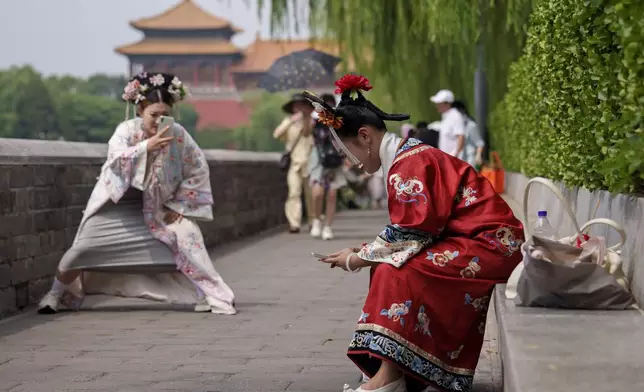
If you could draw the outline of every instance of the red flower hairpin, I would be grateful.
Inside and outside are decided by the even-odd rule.
[[[347,91],[356,91],[360,90],[364,91],[368,91],[372,89],[370,82],[367,78],[361,75],[347,74],[335,82],[335,86],[338,88],[335,91],[336,94],[341,94]]]

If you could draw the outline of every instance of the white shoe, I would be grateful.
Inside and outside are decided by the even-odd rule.
[[[79,311],[84,301],[84,295],[78,296],[72,294],[68,291],[64,291],[61,293],[53,289],[46,294],[40,302],[38,308],[38,313],[43,314],[54,314],[61,310],[68,310]]]
[[[51,290],[43,297],[38,306],[38,314],[54,314],[57,312],[60,305],[60,295]]]
[[[221,315],[235,315],[237,312],[235,308],[233,307],[219,308],[215,307],[211,307],[211,313]]]
[[[319,238],[322,234],[322,224],[320,220],[318,219],[314,219],[311,225],[311,228],[310,235],[315,238]]]
[[[199,299],[195,305],[194,310],[196,312],[209,312],[211,311],[211,307],[208,303],[205,297]]]
[[[325,240],[332,240],[334,237],[333,232],[330,226],[325,226],[322,231],[322,239]]]
[[[381,388],[374,390],[365,390],[360,387],[355,390],[351,389],[348,384],[344,384],[343,392],[407,392],[405,378],[401,377],[400,379],[389,384]]]
[[[234,305],[234,301],[230,304],[221,301],[215,300],[211,298],[210,301],[205,297],[198,299],[194,309],[195,312],[210,312],[214,314],[225,315],[232,315],[236,314],[236,310]]]

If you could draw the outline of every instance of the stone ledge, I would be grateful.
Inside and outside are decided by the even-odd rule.
[[[505,285],[497,285],[494,295],[503,368],[504,390],[515,392],[587,392],[611,392],[625,390],[635,391],[644,389],[644,379],[641,370],[644,359],[644,340],[640,338],[644,332],[644,317],[638,311],[579,311],[555,309],[518,307],[512,301],[505,298]]]
[[[6,165],[43,164],[102,164],[107,154],[107,144],[59,141],[0,138],[0,164]],[[228,162],[264,162],[277,163],[280,158],[280,153],[225,150],[216,150],[204,150],[205,155],[209,162],[217,161]]]

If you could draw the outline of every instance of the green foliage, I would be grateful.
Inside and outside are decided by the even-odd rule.
[[[113,76],[98,74],[85,79],[68,76],[52,76],[44,79],[32,67],[15,67],[5,71],[0,71],[0,137],[19,138],[41,138],[52,139],[63,138],[70,141],[107,142],[117,126],[125,117],[125,105],[120,98],[120,94],[126,83],[125,76]],[[185,102],[177,106],[179,122],[193,135],[196,128],[198,116],[193,107]]]
[[[124,104],[114,99],[109,99],[99,96],[95,96],[65,92],[58,95],[57,104],[57,110],[58,116],[61,126],[61,135],[65,140],[74,141],[97,142],[107,142],[113,133],[117,125],[124,120]]]
[[[525,53],[511,68],[508,85],[509,91],[492,116],[491,131],[493,147],[500,152],[506,168],[563,181],[571,186],[582,186],[592,190],[602,188],[617,192],[644,192],[644,136],[642,132],[642,117],[644,113],[644,23],[644,2],[637,0],[543,0],[538,2],[531,19]]]
[[[234,137],[237,148],[241,150],[258,151],[281,151],[285,148],[282,143],[274,139],[272,135],[274,130],[281,122],[286,115],[282,110],[282,106],[289,98],[281,94],[276,94],[264,93],[252,102],[248,102],[253,108],[249,124],[238,128],[234,130]]]
[[[30,67],[12,68],[6,72],[0,73],[0,118],[3,122],[0,126],[0,137],[33,138],[48,138],[56,136],[59,132],[59,126],[54,103],[49,91],[43,82],[39,74]]]
[[[175,116],[177,117],[177,121],[183,126],[190,135],[194,137],[196,135],[197,131],[196,131],[198,119],[198,114],[192,105],[185,102],[183,102],[177,105]]]
[[[282,106],[288,99],[288,94],[272,94],[265,92],[245,96],[245,104],[253,108],[249,124],[241,126],[233,130],[215,128],[202,130],[197,133],[196,140],[200,147],[206,149],[234,149],[250,151],[270,151],[275,152],[284,150],[284,145],[279,141],[274,139],[272,135],[274,130],[281,122],[286,114],[282,110]]]
[[[203,129],[196,133],[195,139],[198,145],[203,149],[235,149],[234,131],[227,129],[211,128],[213,129]]]
[[[50,76],[44,81],[53,91],[74,93],[88,95],[109,97],[119,99],[124,87],[128,81],[124,75],[117,75],[95,74],[86,79],[78,78],[70,75],[56,76]]]
[[[273,29],[282,33],[288,25],[293,25],[293,11],[309,7],[309,24],[316,36],[326,36],[339,44],[344,66],[355,62],[355,71],[367,75],[376,87],[369,98],[389,110],[411,113],[413,121],[437,119],[437,115],[428,98],[441,88],[448,88],[473,106],[474,72],[476,65],[476,44],[482,42],[486,48],[485,63],[489,86],[489,107],[493,107],[503,96],[506,90],[508,66],[519,56],[525,40],[525,26],[535,0],[390,0],[384,1],[362,0],[273,0],[259,2],[270,4]]]

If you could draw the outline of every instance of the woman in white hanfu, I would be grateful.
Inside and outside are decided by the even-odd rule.
[[[185,129],[178,124],[160,127],[160,117],[170,115],[174,105],[183,99],[186,94],[183,84],[177,77],[167,74],[143,73],[133,78],[125,88],[123,98],[128,104],[136,107],[138,116],[119,125],[108,143],[108,156],[88,203],[73,244],[60,261],[55,280],[51,289],[39,304],[39,313],[53,313],[62,308],[79,309],[87,294],[102,294],[143,298],[171,303],[195,304],[195,310],[224,314],[235,314],[233,293],[214,268],[196,220],[212,221],[212,197],[208,165],[203,153]]]

